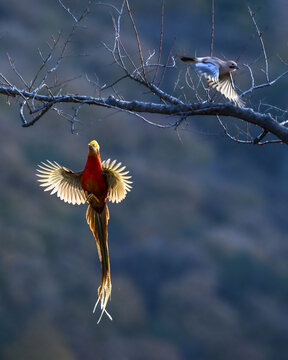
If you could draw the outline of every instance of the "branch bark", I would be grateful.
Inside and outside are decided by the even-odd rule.
[[[252,124],[257,125],[267,132],[272,134],[279,138],[282,142],[288,144],[288,129],[275,120],[270,114],[265,114],[257,112],[250,108],[240,108],[230,103],[204,103],[184,104],[180,102],[177,104],[165,104],[139,101],[135,100],[131,101],[119,100],[112,96],[105,98],[71,94],[55,96],[47,95],[41,95],[36,93],[9,87],[0,87],[0,94],[8,96],[23,98],[41,102],[41,106],[37,109],[33,110],[33,113],[37,112],[44,113],[56,104],[67,103],[75,103],[85,105],[91,105],[117,109],[137,113],[157,114],[175,116],[185,118],[199,115],[232,117],[237,118]],[[37,116],[37,120],[34,119],[29,122],[25,121],[24,116],[22,119],[24,127],[30,127],[41,117]],[[176,126],[176,123],[170,126]]]
[[[26,82],[15,66],[13,59],[9,58],[10,67],[21,81],[21,85],[12,83],[5,76],[0,73],[0,95],[16,98],[20,104],[20,115],[23,127],[29,127],[35,124],[47,113],[53,109],[59,115],[71,119],[72,131],[80,108],[85,105],[99,106],[123,111],[152,125],[164,128],[178,128],[182,122],[194,116],[215,116],[215,120],[219,122],[228,138],[239,143],[264,145],[269,143],[282,142],[288,144],[288,128],[287,111],[272,105],[260,103],[257,111],[250,108],[240,108],[230,103],[221,103],[201,78],[193,80],[188,67],[185,75],[186,83],[191,94],[189,102],[182,86],[178,84],[181,70],[172,90],[171,83],[166,82],[162,89],[160,85],[164,79],[167,70],[176,70],[176,62],[170,51],[164,64],[160,63],[162,57],[164,30],[164,1],[162,1],[161,16],[160,42],[158,51],[149,51],[148,59],[144,58],[143,48],[128,0],[122,0],[121,8],[99,2],[96,6],[103,5],[111,7],[113,13],[111,17],[114,28],[114,38],[111,45],[103,44],[120,72],[117,79],[110,82],[110,85],[100,85],[99,81],[93,82],[86,77],[96,91],[94,96],[80,95],[64,93],[62,83],[58,82],[57,78],[52,79],[61,62],[65,60],[68,45],[79,28],[79,24],[90,12],[91,0],[78,18],[59,0],[60,4],[73,19],[73,27],[61,46],[61,33],[54,39],[46,57],[39,51],[42,64],[31,82]],[[241,98],[258,90],[275,85],[279,80],[288,75],[288,69],[270,81],[268,61],[262,34],[255,20],[255,15],[249,8],[249,12],[258,35],[265,63],[265,82],[259,83],[254,77],[252,66],[248,64],[245,65],[249,72],[251,79],[251,87],[239,94]],[[146,88],[145,94],[154,95],[155,102],[148,102],[142,101],[143,97],[139,92],[133,101],[125,100],[121,92],[120,84],[125,78]],[[131,56],[125,47],[125,43],[122,39],[120,32],[125,8],[136,39],[137,56]],[[234,123],[228,120],[224,123],[220,116],[236,118],[259,127],[259,133],[246,139],[234,134]],[[68,114],[64,116],[60,105],[65,103],[78,104],[77,110],[72,115]],[[211,0],[211,34],[210,53],[213,54],[214,30],[214,0]],[[168,119],[165,125],[157,124],[149,119],[148,114],[167,115]],[[114,96],[103,97],[104,91],[106,95],[109,88]],[[156,63],[151,62],[155,54]],[[19,88],[24,84],[24,89]]]

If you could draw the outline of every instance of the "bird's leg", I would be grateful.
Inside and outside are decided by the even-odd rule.
[[[100,202],[100,200],[93,194],[91,193],[87,195],[87,201],[93,208],[97,207],[98,204],[99,206]]]

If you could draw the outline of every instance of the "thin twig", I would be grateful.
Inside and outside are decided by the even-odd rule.
[[[121,20],[124,9],[125,4],[125,0],[123,0],[121,8],[119,12],[118,18],[117,21],[117,26],[115,23],[115,43],[114,48],[113,55],[116,60],[115,55],[116,50],[117,50],[117,54],[121,65],[123,70],[126,71],[125,65],[123,59],[121,52],[120,43],[120,32]]]
[[[61,37],[61,31],[60,33],[59,31],[58,36],[55,40],[53,37],[53,43],[52,50],[50,47],[50,51],[46,57],[44,58],[40,49],[38,49],[38,51],[39,55],[42,60],[42,64],[36,73],[34,77],[30,83],[29,90],[31,91],[40,73],[45,67],[49,61],[50,60],[51,60],[53,52],[54,52],[58,44]]]
[[[265,72],[266,80],[269,84],[269,68],[267,56],[265,47],[262,36],[262,32],[260,31],[258,26],[256,22],[254,14],[249,6],[248,5],[248,10],[252,20],[257,32],[262,49],[264,57],[265,63]]]
[[[244,144],[253,144],[253,141],[251,140],[242,140],[238,138],[234,137],[236,136],[231,135],[223,121],[221,120],[220,116],[217,115],[216,117],[219,123],[223,129],[224,131],[225,136],[226,136],[231,140],[237,143]]]
[[[253,144],[259,144],[268,133],[267,129],[264,129],[261,134],[260,134],[254,139]]]
[[[28,90],[29,87],[27,83],[24,79],[22,75],[20,74],[16,68],[14,61],[7,52],[7,58],[8,56],[9,63],[12,69],[15,73],[20,79]]]
[[[273,85],[283,77],[287,75],[288,74],[288,70],[279,75],[271,81],[258,85],[250,87],[249,89],[245,91],[240,94],[241,97],[246,95],[247,94],[259,89],[272,86]]]
[[[23,122],[23,127],[29,127],[33,125],[47,113],[53,105],[55,103],[53,102],[49,103],[47,103],[43,110],[34,118],[30,121],[28,123],[25,119]],[[23,115],[23,110],[22,113]]]
[[[210,49],[210,56],[213,56],[214,41],[215,23],[215,7],[214,0],[211,0],[211,32]]]
[[[165,73],[168,66],[168,64],[171,57],[172,59],[175,67],[175,60],[173,56],[172,57],[172,53],[176,39],[177,38],[174,38],[170,49],[169,54],[168,54],[166,63],[162,72],[162,74],[158,83],[158,87],[159,87],[164,79]]]
[[[78,20],[75,15],[71,12],[70,8],[65,6],[61,0],[58,0],[58,1],[60,4],[66,11],[70,16],[71,14],[71,16],[75,22],[76,24],[78,21]]]
[[[124,80],[124,79],[129,77],[130,76],[126,74],[116,80],[112,83],[108,85],[105,84],[104,86],[100,87],[100,89],[101,91],[111,88],[121,81]]]
[[[125,0],[126,5],[131,22],[133,27],[136,38],[138,49],[140,60],[140,61],[142,68],[143,76],[143,80],[147,82],[146,74],[145,69],[144,59],[143,55],[142,48],[139,36],[137,29],[131,10],[130,5],[128,0]]]
[[[255,82],[253,72],[251,68],[248,64],[243,64],[244,66],[248,68],[250,74],[251,80],[251,87],[249,88],[254,88],[255,86]]]
[[[158,55],[158,59],[157,63],[160,64],[161,60],[162,50],[163,43],[164,25],[164,0],[162,0],[161,13],[161,20],[160,35],[159,44]],[[159,67],[156,67],[156,70],[153,78],[152,83],[154,83],[156,78],[157,78],[158,73],[159,69]]]

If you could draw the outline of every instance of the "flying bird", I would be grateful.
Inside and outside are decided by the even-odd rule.
[[[59,198],[65,202],[75,205],[88,203],[88,207],[86,213],[86,220],[95,238],[102,271],[101,283],[98,289],[98,298],[93,311],[94,314],[99,301],[101,306],[101,314],[98,321],[100,321],[104,312],[112,319],[106,309],[107,303],[111,294],[112,287],[108,243],[108,228],[109,213],[107,204],[107,200],[118,203],[124,199],[132,187],[131,176],[128,175],[129,171],[124,171],[126,167],[109,159],[105,161],[101,161],[100,154],[100,145],[94,140],[88,144],[88,158],[84,170],[80,172],[74,172],[67,168],[60,165],[56,162],[47,161],[42,163],[37,170],[38,181],[42,183],[39,185],[45,187],[44,191],[51,191],[51,195],[56,193]]]
[[[204,75],[209,85],[214,88],[222,94],[228,99],[234,102],[237,106],[242,107],[245,105],[235,90],[231,73],[239,69],[236,62],[231,60],[225,61],[220,59],[216,57],[186,57],[184,56],[180,58],[184,62],[188,64],[193,64],[195,69],[199,74]]]

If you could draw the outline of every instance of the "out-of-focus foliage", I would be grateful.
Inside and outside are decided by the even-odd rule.
[[[26,129],[21,128],[17,104],[10,99],[11,106],[1,97],[0,166],[1,191],[0,196],[0,358],[6,360],[62,359],[67,360],[83,359],[180,360],[189,359],[250,360],[286,359],[288,351],[288,284],[287,199],[288,157],[287,146],[246,147],[227,141],[213,119],[193,119],[185,131],[159,130],[124,114],[90,108],[80,110],[79,135],[71,135],[69,123],[52,112],[33,127]],[[126,164],[133,177],[134,189],[123,203],[110,206],[109,240],[111,257],[113,289],[109,310],[114,319],[112,323],[105,316],[99,326],[92,310],[96,299],[100,273],[96,247],[85,219],[85,206],[70,206],[43,192],[36,182],[35,167],[42,159],[54,160],[74,170],[80,170],[85,164],[88,141],[95,138],[99,141],[103,158],[116,158]],[[27,82],[31,79],[40,65],[37,47],[45,51],[45,43],[61,29],[67,35],[73,20],[56,1],[31,0],[21,2],[12,0],[0,3],[0,54],[1,72],[14,82],[21,83],[9,67],[6,55],[7,51]],[[79,79],[67,84],[67,92],[92,92],[84,76],[109,84],[119,75],[101,41],[113,41],[113,28],[108,8],[97,6],[93,11],[70,45],[71,55],[87,54],[65,59],[57,75],[64,79],[82,75]],[[168,53],[175,37],[175,52],[205,54],[209,51],[210,21],[210,1],[167,1],[165,12],[165,27],[164,54]],[[248,63],[261,54],[257,38],[248,39],[254,31],[244,1],[216,1],[215,55],[235,58],[248,41],[248,46],[239,63]],[[277,53],[287,54],[286,1],[263,2],[259,0],[252,3],[258,11],[259,26],[264,27],[272,73],[277,73]],[[160,1],[131,1],[145,53],[158,47],[160,22]],[[264,95],[263,100],[285,108],[287,99],[287,79]],[[132,32],[124,33],[127,48],[136,58],[137,50]],[[183,66],[177,63],[177,68],[166,73],[166,82],[172,84]],[[128,86],[121,91],[131,99],[144,89]],[[69,1],[70,10],[80,14],[82,2]],[[122,20],[128,24],[128,16]]]

